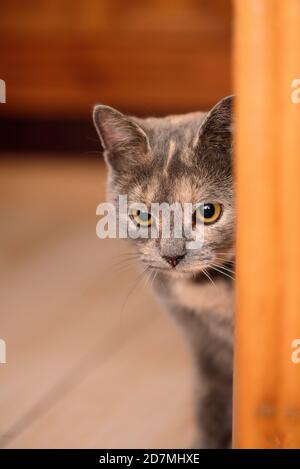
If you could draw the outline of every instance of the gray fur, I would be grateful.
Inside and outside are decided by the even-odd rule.
[[[195,363],[197,416],[198,430],[196,446],[202,448],[220,448],[229,447],[231,442],[232,368],[232,341],[234,292],[230,269],[233,269],[235,216],[232,171],[232,96],[222,99],[209,113],[193,113],[181,116],[142,119],[126,116],[107,106],[96,106],[94,112],[94,122],[98,131],[109,170],[109,198],[117,204],[118,194],[127,194],[129,201],[149,204],[153,202],[184,203],[217,202],[223,205],[222,217],[214,224],[205,226],[205,238],[203,247],[199,250],[186,250],[186,237],[179,239],[139,239],[135,241],[142,263],[157,272],[154,284],[155,291],[160,301],[182,327],[189,341]],[[180,256],[180,263],[174,268],[165,260],[170,256]],[[220,272],[213,269],[218,263]]]

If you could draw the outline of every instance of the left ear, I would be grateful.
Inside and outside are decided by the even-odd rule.
[[[107,164],[115,170],[122,170],[131,164],[135,164],[140,160],[142,156],[148,154],[150,148],[149,141],[143,129],[131,118],[108,106],[102,105],[98,105],[94,107],[93,116],[94,123],[101,142]]]
[[[197,147],[199,151],[207,153],[227,154],[231,154],[232,146],[233,118],[233,104],[234,96],[231,95],[220,100],[208,113],[202,124],[200,129],[197,143]]]

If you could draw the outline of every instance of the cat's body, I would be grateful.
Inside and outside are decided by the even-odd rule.
[[[195,380],[196,388],[197,433],[195,442],[195,446],[199,448],[225,448],[230,446],[231,440],[231,426],[232,414],[231,410],[232,394],[232,327],[233,291],[231,280],[225,280],[210,273],[214,286],[205,276],[194,279],[175,279],[171,280],[161,273],[156,279],[155,286],[159,295],[159,299],[168,311],[172,314],[183,329],[190,344],[196,372]]]
[[[188,249],[189,236],[184,234],[180,239],[173,236],[172,226],[170,237],[136,239],[135,244],[143,264],[156,273],[153,284],[159,300],[183,328],[191,346],[195,364],[198,432],[195,446],[205,448],[220,448],[229,447],[231,442],[232,372],[233,287],[232,276],[234,261],[234,230],[235,218],[231,164],[231,115],[232,97],[223,99],[209,114],[197,113],[158,119],[140,119],[127,117],[106,106],[96,106],[93,118],[105,152],[105,157],[109,167],[109,192],[111,200],[117,205],[119,194],[127,194],[129,202],[141,202],[149,207],[152,202],[172,204],[176,202],[183,203],[202,204],[192,215],[202,217],[204,229],[204,239],[200,249]],[[148,207],[147,212],[140,211],[129,216],[139,228],[149,229],[150,224],[160,224],[162,220],[154,219]]]

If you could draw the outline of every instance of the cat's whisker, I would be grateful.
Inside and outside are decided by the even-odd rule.
[[[132,268],[132,265],[124,265],[119,268],[109,271],[108,273],[116,275],[118,274],[122,274],[122,273],[126,272]]]
[[[118,254],[118,256],[124,256],[128,255],[133,256],[137,256],[140,254],[137,252],[127,251],[129,252],[123,252]]]
[[[152,289],[154,281],[154,278],[155,280],[157,274],[157,270],[154,268],[152,268],[150,272],[149,278],[150,276],[149,288]]]
[[[215,283],[211,277],[208,273],[205,268],[202,268],[202,271],[207,278],[208,278],[215,288],[217,288],[216,284]]]
[[[138,253],[120,253],[120,254],[114,257],[113,259],[138,259],[140,258],[140,254]]]
[[[151,267],[148,267],[142,271],[136,278],[134,283],[127,295],[121,309],[120,316],[120,326],[122,322],[122,316],[129,298],[141,281],[142,280],[144,279],[144,276],[146,273],[150,268]]]
[[[235,258],[235,257],[229,254],[229,258],[228,255],[228,253],[224,253],[224,254],[217,252],[212,252],[212,257],[221,257],[223,259],[234,260]]]
[[[133,265],[137,262],[136,261],[135,259],[126,259],[122,260],[109,266],[109,268],[108,270],[126,266]]]
[[[151,284],[152,276],[153,272],[151,268],[145,273],[146,282],[145,283],[146,287],[150,288]]]
[[[158,276],[159,272],[160,271],[156,269],[155,275],[153,280],[152,285],[153,285],[155,281],[157,276]]]
[[[137,265],[137,262],[135,262],[139,259],[121,259],[120,261],[116,263],[109,266],[105,273],[109,275],[112,274],[118,274],[124,271],[128,270],[133,267]]]
[[[225,259],[217,258],[213,259],[215,260],[222,263],[222,265],[225,264],[225,265],[229,264],[234,267],[236,263],[235,261],[229,261]]]
[[[212,269],[224,275],[225,276],[226,276],[232,280],[234,280],[236,279],[227,273],[221,270],[220,270],[214,266],[212,265],[211,264],[211,269]]]
[[[159,272],[159,269],[154,268],[155,272],[155,274],[154,274],[152,282],[151,287],[152,288],[157,276],[158,276]]]
[[[212,261],[214,260],[219,261],[225,264],[235,264],[236,262],[235,260],[231,260],[224,257],[216,256],[213,259],[212,257]]]
[[[234,274],[235,274],[235,271],[234,270],[224,266],[224,265],[213,263],[210,264],[214,266],[215,266],[229,272],[229,273]]]
[[[218,267],[216,268],[221,268],[221,269],[226,271],[227,272],[228,272],[234,276],[235,276],[236,272],[235,269],[231,269],[230,267],[218,264],[214,264],[214,266]]]
[[[214,263],[221,265],[219,266],[224,266],[230,269],[235,270],[235,263],[230,263],[223,259],[215,258],[214,261],[218,261]]]
[[[126,261],[118,263],[117,263],[108,267],[105,272],[107,274],[113,274],[118,272],[124,269],[125,268],[129,268],[133,267],[137,265],[137,262],[135,261]]]
[[[215,257],[227,262],[231,262],[233,263],[237,260],[234,258],[228,258],[224,255],[218,255],[220,253],[216,253],[218,254]]]
[[[216,254],[227,255],[234,255],[236,254],[236,250],[234,249],[232,250],[224,251],[220,251],[216,250],[215,252]]]
[[[125,258],[117,259],[116,260],[113,265],[116,265],[120,263],[129,262],[134,262],[138,260],[138,258],[132,257],[123,257]]]

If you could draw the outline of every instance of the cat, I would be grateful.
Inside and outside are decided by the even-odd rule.
[[[108,182],[108,192],[110,200],[117,205],[119,194],[126,194],[129,201],[145,203],[148,208],[152,202],[182,203],[191,202],[197,207],[191,216],[202,219],[204,234],[202,246],[198,249],[187,249],[188,240],[184,235],[180,238],[139,238],[134,241],[142,263],[149,269],[155,271],[154,289],[160,301],[182,327],[189,341],[196,372],[196,416],[197,430],[195,448],[227,448],[231,446],[232,423],[232,383],[235,235],[235,215],[232,161],[233,97],[229,95],[216,104],[208,113],[200,112],[156,118],[140,118],[127,116],[110,107],[102,105],[95,106],[93,117],[109,171]],[[154,221],[150,209],[128,214],[138,226],[150,226]]]

